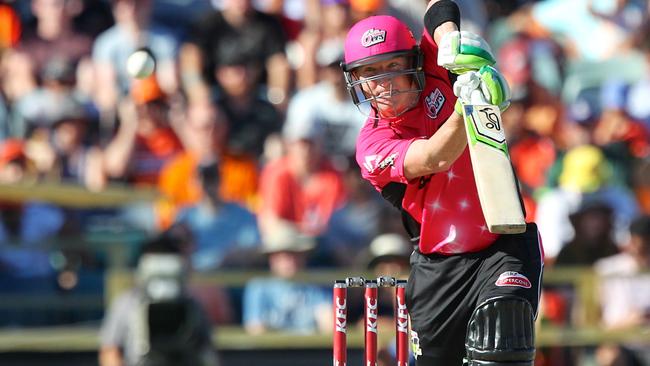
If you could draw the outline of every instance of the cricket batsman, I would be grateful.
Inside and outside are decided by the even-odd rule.
[[[485,104],[497,105],[503,110],[509,105],[509,90],[506,82],[494,65],[495,61],[489,46],[479,35],[460,31],[460,14],[458,6],[452,0],[430,0],[423,20],[425,28],[419,45],[406,25],[392,16],[374,16],[359,21],[348,31],[342,67],[348,89],[355,104],[369,116],[358,138],[356,156],[363,177],[371,183],[381,195],[401,211],[404,225],[416,247],[410,258],[411,268],[406,294],[412,327],[411,343],[417,366],[489,365],[532,366],[535,358],[534,325],[538,309],[543,265],[543,251],[536,225],[530,222],[523,234],[499,235],[489,232],[481,209],[468,150],[460,101],[469,102],[479,91]]]

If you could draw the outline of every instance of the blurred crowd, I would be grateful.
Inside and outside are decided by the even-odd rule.
[[[195,290],[214,324],[241,320],[251,334],[284,327],[303,332],[327,328],[317,314],[295,316],[290,305],[331,306],[327,293],[291,284],[291,277],[300,270],[323,267],[367,270],[378,252],[394,259],[407,257],[412,244],[403,239],[400,215],[362,180],[353,158],[356,135],[366,119],[348,98],[339,64],[343,56],[343,40],[351,24],[371,14],[392,14],[404,20],[419,39],[426,0],[5,0],[0,3],[0,185],[48,182],[76,184],[97,193],[116,185],[156,190],[160,197],[151,203],[136,202],[119,208],[75,209],[46,202],[0,203],[0,291],[61,291],[82,285],[84,271],[106,271],[109,261],[82,245],[60,251],[56,238],[82,237],[93,232],[139,231],[147,238],[183,230],[184,254],[192,271],[211,272],[227,269],[268,268],[281,280],[255,279],[243,293],[243,309],[238,310],[216,289]],[[489,41],[513,92],[513,102],[503,116],[513,165],[519,177],[528,219],[538,222],[543,239],[547,266],[594,266],[603,274],[635,262],[635,274],[650,270],[650,241],[648,231],[650,208],[650,11],[644,0],[456,0],[462,10],[461,28],[481,34]],[[133,51],[146,47],[157,59],[153,76],[137,80],[128,75],[125,61]],[[650,322],[650,299],[635,300],[637,325]],[[568,321],[569,313],[548,311],[549,322]],[[371,241],[392,234],[386,248],[372,249]],[[548,309],[560,309],[567,300],[549,295]],[[604,322],[615,327],[615,315],[626,311],[604,311]],[[269,294],[287,293],[282,300]]]

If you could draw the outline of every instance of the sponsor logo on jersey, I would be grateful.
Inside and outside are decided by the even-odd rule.
[[[393,153],[380,162],[377,167],[381,170],[382,170],[389,166],[393,167],[396,159],[397,159],[398,153],[396,152],[394,153]]]
[[[365,32],[362,36],[361,41],[362,46],[367,48],[373,45],[381,43],[386,40],[386,31],[378,29],[371,28]]]
[[[436,118],[442,107],[445,101],[445,97],[440,90],[437,88],[427,96],[425,97],[424,101],[427,113],[431,118]]]
[[[397,152],[390,155],[382,160],[383,157],[380,155],[371,155],[365,156],[363,166],[369,173],[373,173],[377,169],[382,170],[388,167],[393,167],[396,160],[398,156]]]
[[[379,155],[367,155],[369,156],[365,156],[363,165],[366,170],[370,173],[374,171],[376,163],[381,160],[382,157]]]
[[[517,272],[511,271],[501,273],[494,285],[501,287],[507,286],[527,288],[531,288],[531,283],[527,277]]]

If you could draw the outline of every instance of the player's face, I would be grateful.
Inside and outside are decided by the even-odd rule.
[[[413,88],[414,82],[411,75],[395,74],[412,68],[411,61],[407,56],[398,56],[387,60],[377,62],[359,67],[355,72],[356,77],[361,81],[365,81],[362,84],[363,91],[369,98],[373,99],[372,103],[378,110],[382,117],[393,117],[399,115],[412,106],[414,94],[410,92]]]

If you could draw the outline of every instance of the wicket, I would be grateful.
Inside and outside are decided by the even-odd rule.
[[[395,287],[396,299],[394,306],[395,311],[396,349],[397,366],[407,366],[409,357],[408,344],[408,313],[405,298],[406,281],[393,278],[395,277],[381,276],[376,279],[367,280],[362,277],[349,277],[343,280],[336,280],[333,287],[334,328],[333,343],[333,366],[347,366],[347,289],[353,287],[364,287],[364,301],[365,305],[364,318],[364,366],[377,366],[377,344],[378,328],[377,324],[378,312],[378,287]]]

